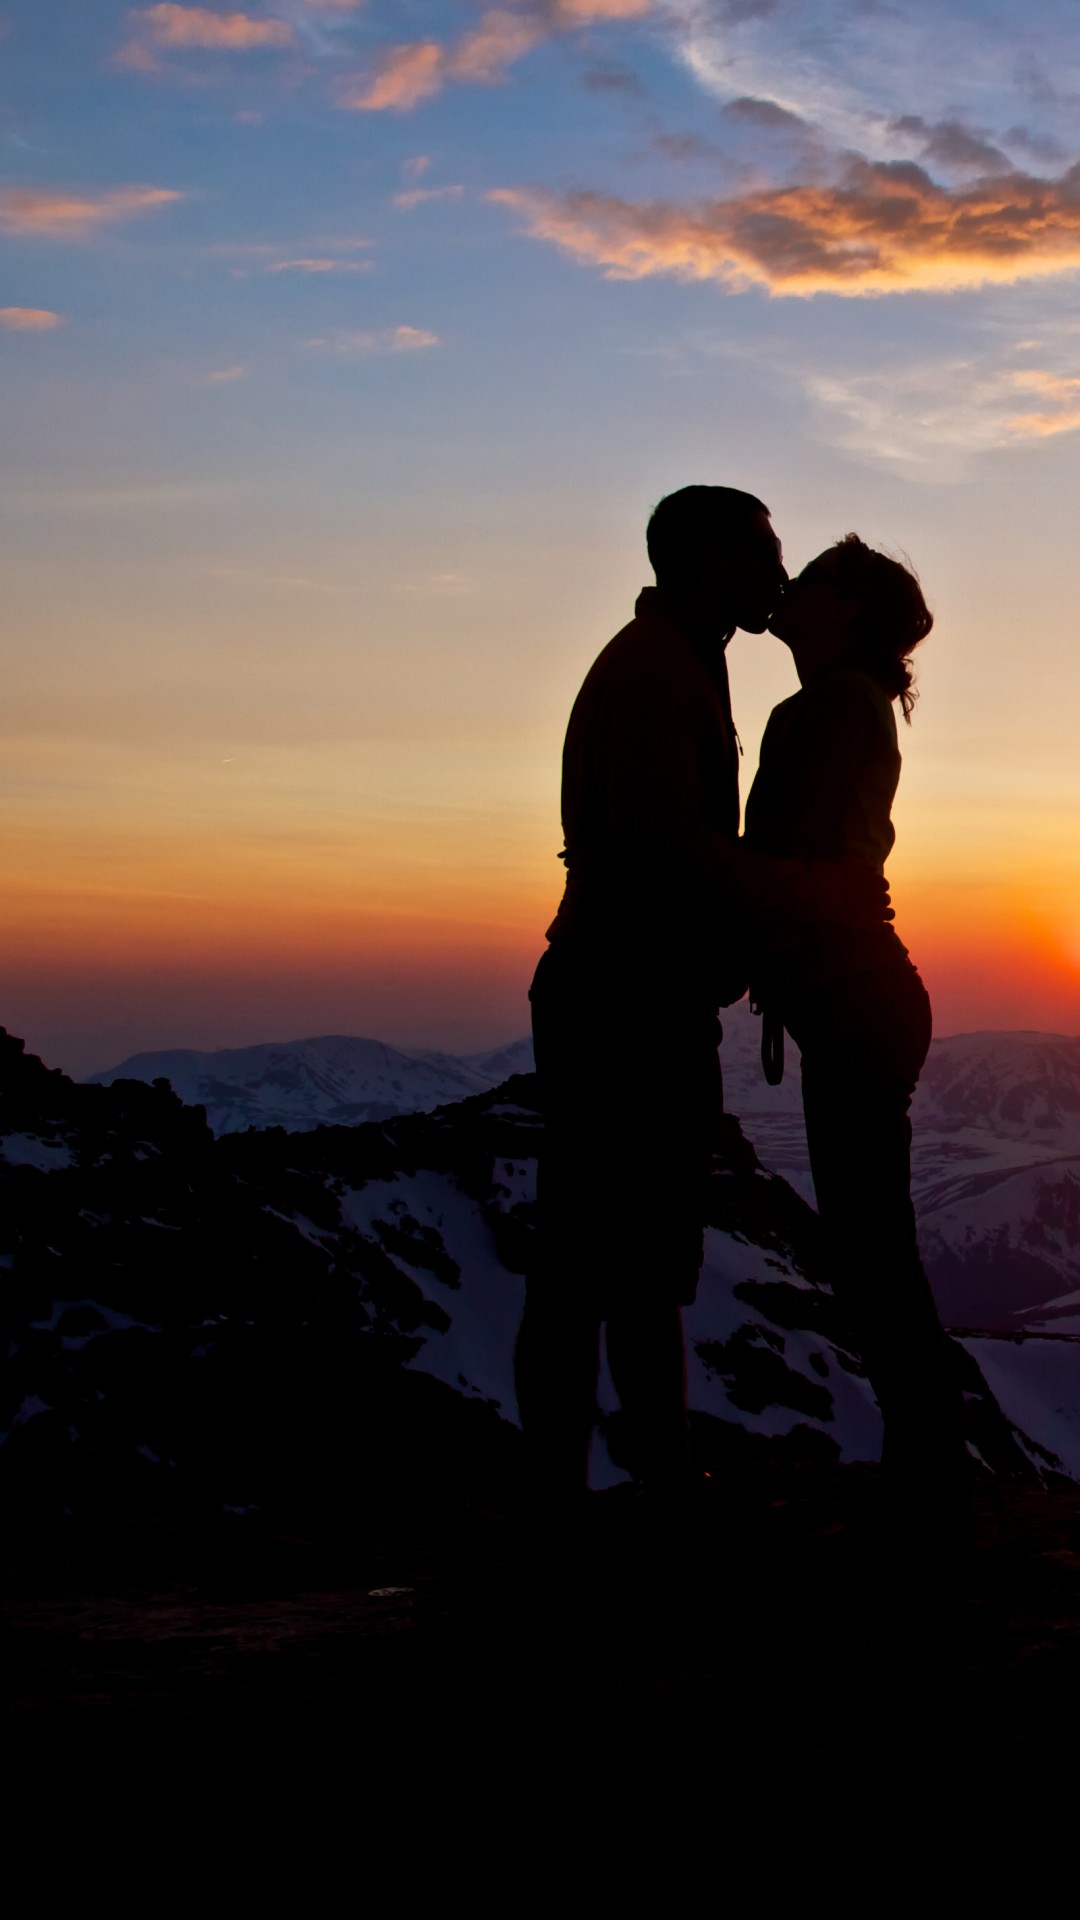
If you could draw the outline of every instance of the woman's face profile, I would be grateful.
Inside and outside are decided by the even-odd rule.
[[[828,549],[814,559],[791,581],[769,623],[769,632],[791,646],[812,641],[818,648],[834,635],[838,652],[847,645],[848,630],[858,611],[858,603],[844,591],[840,576],[838,556],[835,549]]]

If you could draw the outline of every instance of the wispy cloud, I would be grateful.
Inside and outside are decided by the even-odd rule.
[[[268,274],[297,273],[312,275],[371,272],[372,263],[368,260],[350,260],[327,256],[309,256],[271,261],[262,270]]]
[[[658,201],[637,203],[601,193],[502,189],[489,196],[519,214],[528,233],[604,270],[608,278],[636,279],[659,275],[690,281],[710,280],[732,290],[760,285],[775,295],[808,295],[824,292],[853,296],[915,290],[949,290],[1056,275],[1080,267],[1080,165],[1053,180],[1010,171],[955,188],[940,185],[915,163],[872,162],[853,156],[836,180],[752,190],[732,197],[684,205]]]
[[[891,364],[887,369],[855,372],[800,366],[789,354],[762,349],[750,356],[775,379],[798,387],[809,406],[813,434],[865,462],[903,473],[907,478],[931,484],[953,484],[966,476],[972,460],[1080,428],[1080,376],[1041,369],[1020,370],[1003,363],[997,349]],[[1043,404],[1032,412],[1016,412],[1019,393],[1038,396]],[[1069,351],[1069,330],[1061,338],[1062,350]]]
[[[292,29],[285,21],[257,19],[242,12],[222,13],[209,8],[184,6],[169,0],[160,0],[159,4],[135,11],[131,18],[160,46],[244,51],[255,48],[291,45],[293,38]]]
[[[514,10],[498,7],[485,10],[476,26],[449,44],[429,39],[393,46],[377,62],[373,73],[347,85],[338,97],[340,107],[363,111],[408,111],[452,82],[494,83],[504,79],[511,66],[543,40],[599,22],[637,18],[650,11],[655,0],[550,0],[550,4],[528,6]]]
[[[209,372],[202,376],[200,384],[208,386],[217,386],[235,383],[247,377],[248,371],[247,366],[241,363],[236,363]]]
[[[993,143],[985,129],[973,129],[957,119],[947,119],[931,125],[921,115],[905,114],[889,122],[889,132],[917,144],[919,158],[945,168],[980,174],[1009,171],[1010,163],[1004,152]]]
[[[155,50],[213,50],[233,52],[290,47],[296,39],[292,28],[285,20],[257,18],[242,12],[222,12],[208,7],[176,5],[173,0],[159,0],[159,4],[131,11],[132,35],[114,57],[114,63],[136,70],[154,70],[159,64]]]
[[[726,102],[741,94],[772,100],[815,123],[833,144],[884,159],[896,150],[895,121],[923,116],[928,141],[953,122],[973,139],[1044,167],[1062,159],[1041,144],[1059,135],[1067,152],[1075,152],[1075,97],[1079,72],[1070,0],[1029,0],[1021,22],[1015,8],[986,5],[944,6],[936,0],[814,0],[812,5],[783,0],[772,6],[733,0],[675,0],[665,11],[670,40],[693,77],[708,92]],[[1016,127],[1018,92],[1031,110],[1036,128]],[[1034,46],[1053,60],[1053,84],[1030,56]],[[951,164],[964,165],[963,140],[955,141]],[[1024,139],[1040,142],[1038,153]]]
[[[408,111],[424,99],[439,92],[446,81],[444,49],[435,41],[398,45],[383,57],[373,78],[345,87],[337,99],[340,107],[351,110],[376,111],[388,110]]]
[[[310,347],[329,350],[344,354],[408,353],[433,348],[440,343],[439,336],[431,331],[405,325],[385,329],[344,331],[330,338],[315,338],[308,341]]]
[[[184,198],[182,192],[162,188],[133,186],[94,193],[48,188],[0,188],[0,232],[61,238],[77,238]]]
[[[268,275],[291,273],[315,275],[367,273],[373,269],[371,259],[354,257],[372,245],[367,238],[328,236],[324,234],[303,236],[288,243],[260,242],[237,242],[215,243],[207,251],[235,262],[230,269],[233,278],[243,279],[255,272]]]
[[[410,210],[429,201],[461,198],[465,188],[460,184],[448,184],[439,187],[406,189],[394,195],[394,205],[402,209]]]
[[[1043,369],[1027,369],[1013,373],[1012,380],[1014,387],[1039,394],[1050,403],[1044,410],[1011,416],[1007,425],[1014,434],[1039,438],[1052,436],[1080,428],[1080,377],[1060,375]]]
[[[62,316],[50,310],[12,306],[0,308],[0,326],[9,331],[41,333],[54,330],[64,324]]]

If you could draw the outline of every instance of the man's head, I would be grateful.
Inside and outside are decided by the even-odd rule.
[[[691,485],[663,498],[654,510],[647,527],[647,548],[660,590],[722,628],[763,632],[786,583],[781,547],[764,504],[752,494],[721,486]]]

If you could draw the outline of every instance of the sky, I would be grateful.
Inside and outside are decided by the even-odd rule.
[[[914,562],[937,620],[920,661],[889,870],[900,931],[929,984],[940,1033],[999,1026],[1080,1032],[1080,661],[1076,620],[1080,417],[1080,23],[1072,0],[1006,5],[913,0],[534,0],[491,8],[453,0],[251,0],[243,9],[88,0],[0,0],[0,539],[5,580],[0,825],[5,865],[0,1020],[55,1066],[86,1074],[141,1048],[233,1046],[335,1031],[468,1052],[527,1030],[527,984],[560,892],[559,758],[567,714],[583,674],[649,579],[643,527],[656,499],[689,481],[740,485],[768,502],[792,570],[849,529]],[[795,684],[789,655],[770,637],[737,635],[729,655],[747,790],[767,713]]]

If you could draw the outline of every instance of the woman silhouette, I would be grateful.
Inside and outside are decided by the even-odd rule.
[[[910,1102],[932,1038],[930,1000],[905,948],[890,925],[860,930],[824,923],[757,956],[753,993],[766,1014],[766,1046],[786,1028],[800,1049],[808,1152],[837,1298],[859,1345],[884,1418],[883,1480],[897,1518],[923,1538],[958,1539],[967,1521],[967,1466],[961,1426],[961,1398],[935,1304],[918,1252],[910,1185]],[[802,689],[773,710],[762,741],[760,764],[746,807],[746,839],[752,847],[794,859],[856,858],[882,871],[895,837],[890,815],[901,766],[894,706],[898,701],[908,722],[914,701],[910,655],[934,624],[914,573],[851,534],[819,556],[790,584],[769,628],[793,653]]]

